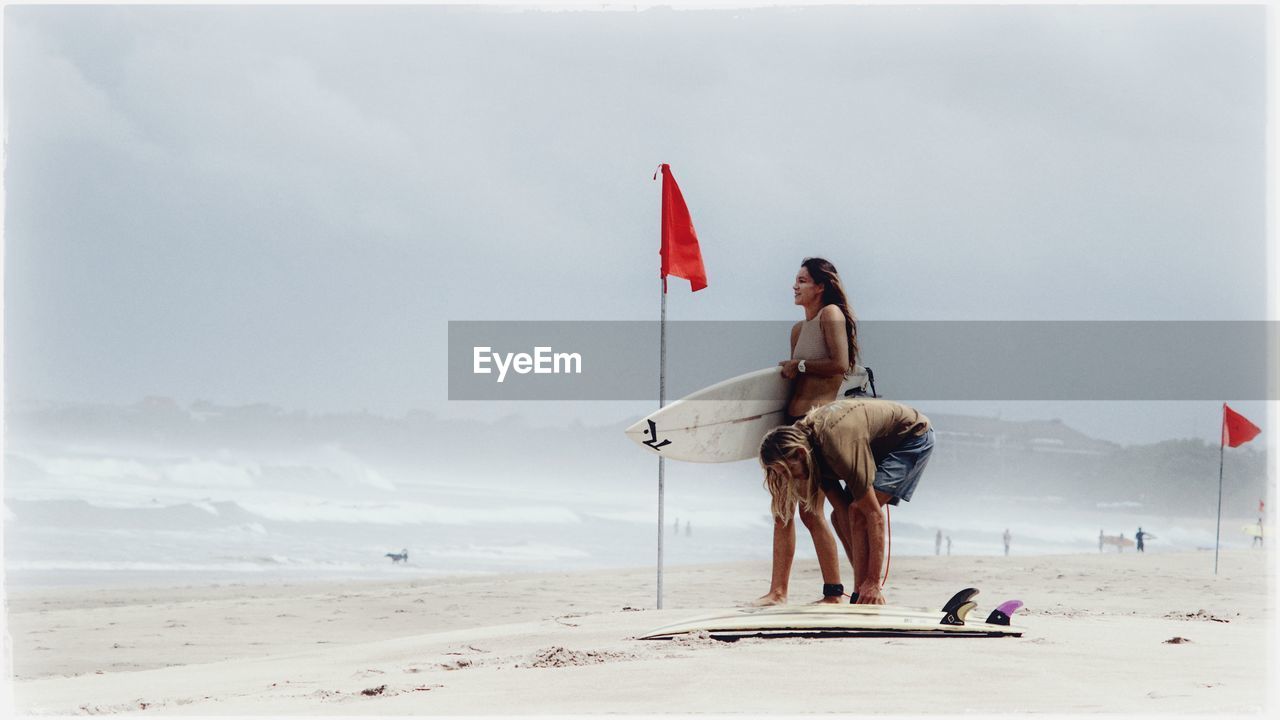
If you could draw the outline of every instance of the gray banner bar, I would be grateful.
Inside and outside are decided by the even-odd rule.
[[[903,400],[1212,400],[1217,401],[1278,399],[1268,376],[1278,359],[1278,323],[1258,321],[1221,322],[1217,321],[869,321],[858,324],[863,365],[873,369],[880,395]],[[450,321],[449,326],[449,400],[656,400],[659,324],[652,321]],[[668,323],[668,401],[730,377],[773,365],[788,357],[791,321],[685,321]]]

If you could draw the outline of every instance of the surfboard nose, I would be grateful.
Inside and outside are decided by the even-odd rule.
[[[642,418],[623,432],[637,442],[642,442],[648,435],[649,428],[647,418]]]
[[[656,431],[656,426],[651,415],[640,420],[625,430],[626,435],[631,439],[638,444],[657,450],[659,446],[654,441],[654,435]],[[666,445],[669,443],[663,442],[662,445]]]

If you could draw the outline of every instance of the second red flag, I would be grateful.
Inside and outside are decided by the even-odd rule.
[[[1242,415],[1232,410],[1224,402],[1223,407],[1223,443],[1230,447],[1237,447],[1252,439],[1260,433],[1260,429]]]

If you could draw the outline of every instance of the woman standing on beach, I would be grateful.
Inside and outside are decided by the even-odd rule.
[[[805,319],[793,326],[791,334],[791,359],[779,363],[784,378],[794,379],[785,422],[790,425],[812,409],[834,401],[845,377],[858,358],[856,322],[835,267],[825,259],[816,257],[804,260],[793,285],[794,303],[804,309]],[[774,517],[772,568],[770,590],[756,601],[757,605],[785,604],[796,545],[794,516],[798,508],[792,503],[791,511]],[[813,539],[824,583],[822,602],[838,603],[843,593],[836,542],[819,505],[814,509],[799,508],[799,516]],[[831,519],[848,554],[852,555],[845,529],[844,507],[836,507]]]

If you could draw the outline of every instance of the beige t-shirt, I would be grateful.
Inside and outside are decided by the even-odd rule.
[[[854,498],[863,496],[874,480],[878,457],[883,457],[907,439],[923,435],[931,427],[928,418],[913,408],[883,399],[855,398],[833,402],[810,413],[803,422],[809,425],[815,444],[817,466],[824,477],[818,480],[824,488],[839,488],[838,481],[843,480]]]

